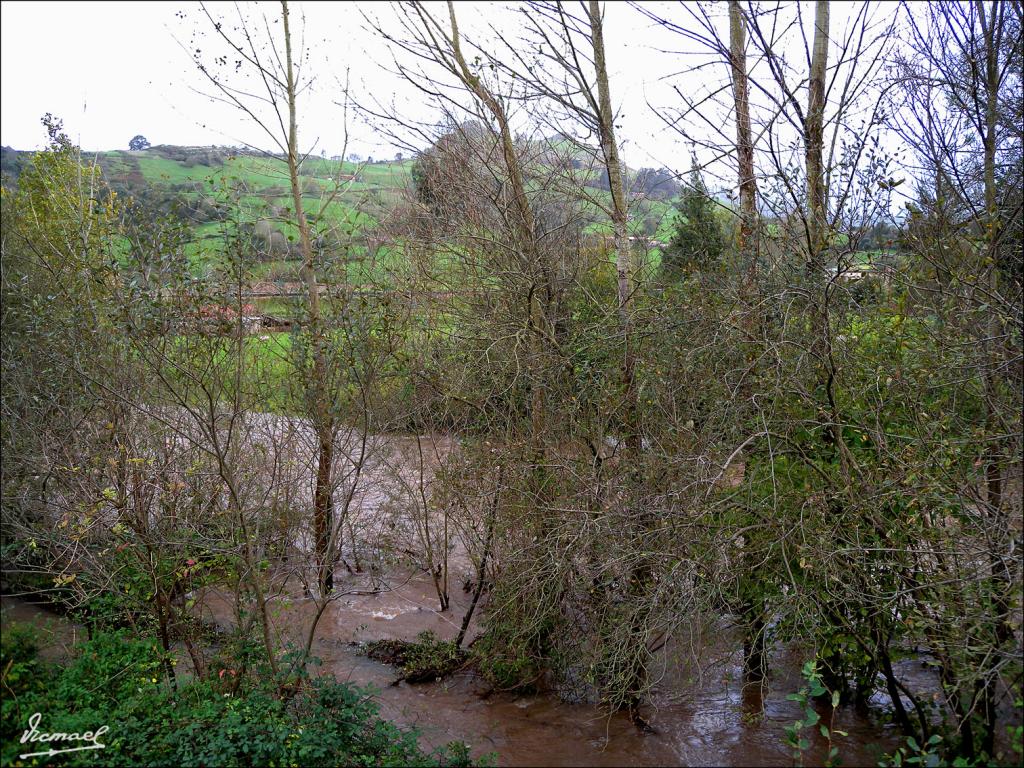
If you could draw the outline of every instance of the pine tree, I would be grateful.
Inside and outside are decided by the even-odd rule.
[[[719,221],[715,218],[715,203],[710,197],[700,171],[695,162],[691,171],[690,182],[686,185],[676,206],[676,217],[675,230],[663,256],[662,269],[668,276],[677,277],[689,274],[695,271],[712,269],[719,264],[724,250],[724,239]]]

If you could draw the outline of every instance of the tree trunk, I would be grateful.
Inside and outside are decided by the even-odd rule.
[[[504,467],[499,467],[497,483],[490,511],[486,525],[486,532],[484,546],[478,571],[477,583],[474,592],[471,603],[464,616],[455,644],[457,648],[461,648],[471,620],[476,608],[485,583],[487,562],[491,551],[499,504],[500,496],[504,475]]]
[[[754,167],[754,153],[749,105],[749,86],[746,65],[746,35],[745,24],[738,0],[729,0],[730,37],[730,61],[732,69],[734,104],[736,119],[736,142],[740,207],[740,226],[737,241],[737,251],[748,260],[748,274],[752,277],[756,270],[756,258],[759,248],[756,209],[757,184]]]
[[[757,185],[754,167],[754,153],[749,105],[749,87],[746,60],[746,29],[739,0],[729,0],[730,53],[736,126],[737,178],[740,199],[739,230],[736,242],[737,251],[746,268],[746,275],[741,288],[743,300],[747,307],[744,325],[748,370],[741,384],[740,394],[744,403],[753,402],[756,365],[759,351],[756,344],[758,337],[758,318],[755,313],[757,286],[757,266],[759,254],[759,231],[756,208]],[[744,677],[751,682],[761,682],[767,675],[767,661],[765,607],[763,599],[751,598],[742,602],[741,610],[744,628],[743,655]],[[745,552],[742,561],[749,578],[755,578],[757,567],[750,552]]]
[[[632,347],[633,342],[631,297],[632,293],[632,259],[627,226],[628,220],[628,208],[621,161],[617,144],[607,68],[601,9],[598,0],[590,0],[588,10],[591,31],[598,96],[598,108],[599,142],[607,171],[612,202],[611,216],[616,254],[618,314],[623,339],[622,384],[624,403],[625,446],[636,456],[641,448],[641,437],[638,425],[638,411],[635,378],[635,352]]]
[[[999,247],[1002,237],[996,183],[998,103],[1000,51],[1002,43],[1004,3],[990,2],[991,16],[987,20],[983,1],[975,0],[977,12],[981,23],[985,60],[985,127],[984,138],[985,237],[988,247],[988,287],[992,296],[999,296]],[[985,336],[986,357],[983,369],[986,415],[986,430],[990,436],[1002,432],[995,412],[997,395],[996,371],[1000,363],[998,339],[1005,334],[997,312],[990,310]],[[1002,448],[1006,441],[1000,439],[991,439],[985,455],[985,478],[987,510],[994,530],[1002,530],[1005,524],[1002,519],[1003,479]],[[994,553],[991,557],[995,635],[998,647],[1004,647],[1012,638],[1009,597],[1013,590],[1004,563]],[[994,753],[998,673],[986,670],[978,695],[984,730],[980,747],[988,756]]]
[[[296,97],[296,89],[290,32],[288,2],[282,0],[282,16],[285,42],[287,89],[289,120],[287,161],[296,222],[299,230],[302,259],[302,278],[306,288],[313,357],[313,375],[311,384],[312,416],[318,444],[316,477],[314,495],[314,532],[319,598],[328,595],[333,588],[333,559],[331,555],[333,448],[334,423],[330,408],[327,386],[327,370],[324,347],[326,342],[323,330],[318,283],[315,271],[314,254],[307,221],[304,212],[299,174]]]
[[[829,36],[829,0],[817,0],[816,4],[813,49],[810,72],[808,109],[804,127],[805,152],[807,183],[807,230],[808,266],[812,272],[817,273],[823,268],[824,237],[826,225],[826,194],[823,165],[823,143],[825,96],[825,82]]]
[[[628,232],[628,208],[622,162],[620,158],[614,124],[615,116],[611,100],[601,9],[598,0],[589,0],[588,13],[598,97],[598,136],[608,177],[612,204],[611,215],[616,254],[617,284],[617,307],[623,343],[621,378],[624,407],[623,423],[625,452],[621,461],[626,469],[626,494],[632,494],[638,485],[639,463],[643,443],[640,426],[635,377],[636,362],[634,348],[632,293],[633,289],[632,256]],[[631,633],[638,644],[626,683],[626,708],[632,721],[643,730],[650,728],[639,713],[641,697],[648,681],[644,627],[646,611],[637,609],[631,616]],[[644,605],[646,591],[650,582],[652,569],[647,557],[641,554],[630,575],[630,588],[638,605]],[[647,550],[643,540],[652,526],[645,509],[634,510],[634,522],[641,551]]]

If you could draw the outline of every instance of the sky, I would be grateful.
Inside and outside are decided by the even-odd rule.
[[[19,149],[40,149],[46,138],[40,119],[48,111],[63,119],[66,133],[85,150],[125,149],[133,135],[143,134],[152,144],[269,146],[257,127],[230,107],[201,95],[204,83],[190,56],[195,47],[213,48],[208,33],[212,27],[194,2],[5,2],[1,3],[0,143]],[[410,119],[430,122],[438,117],[419,92],[387,70],[391,60],[386,44],[368,29],[363,14],[377,15],[389,29],[393,11],[383,2],[295,2],[291,6],[310,56],[308,70],[317,76],[300,103],[300,144],[318,154],[352,153],[388,159],[401,149],[340,104],[346,81],[354,101],[392,101]],[[607,2],[605,23],[612,96],[620,110],[619,135],[625,160],[633,167],[653,166],[686,172],[692,149],[663,119],[679,101],[672,85],[694,92],[720,82],[726,71],[719,65],[708,70],[690,70],[701,58],[686,54],[687,45],[677,36],[666,33],[625,2]],[[468,37],[487,35],[488,25],[515,32],[508,10],[497,3],[458,2],[456,6],[463,33]],[[645,5],[677,19],[684,18],[677,3],[652,2]],[[840,29],[852,3],[833,2],[833,28]],[[277,2],[256,3],[256,11],[274,17],[280,12]],[[208,2],[212,13],[232,14],[234,3]],[[696,131],[730,130],[725,113],[714,127],[695,126]],[[445,14],[443,3],[434,9]]]
[[[65,131],[87,151],[126,148],[130,138],[140,133],[153,143],[200,145],[246,143],[266,144],[252,127],[236,119],[229,107],[211,103],[194,92],[204,85],[186,49],[193,30],[201,26],[198,4],[185,2],[2,2],[0,143],[19,149],[37,149],[46,141],[40,118],[48,111],[64,119]],[[402,94],[402,83],[378,65],[389,61],[385,46],[365,30],[361,10],[387,15],[379,3],[294,3],[293,13],[305,12],[308,47],[319,55],[317,84],[300,117],[300,134],[330,155],[340,150],[342,111],[336,104],[347,69],[350,86],[357,96]],[[624,4],[612,3],[608,6],[609,52],[613,91],[619,93],[627,157],[638,165],[669,164],[679,148],[646,107],[644,94],[658,87],[654,72],[658,53],[648,44],[650,22]],[[360,125],[349,111],[349,152],[390,157],[397,149],[384,143],[368,126]],[[485,3],[459,3],[457,9],[468,25],[492,18],[496,10]],[[210,8],[229,12],[231,5],[213,2]],[[268,13],[276,13],[277,3],[269,3]]]

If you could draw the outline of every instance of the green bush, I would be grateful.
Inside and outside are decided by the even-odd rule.
[[[4,689],[0,765],[286,766],[347,765],[385,766],[472,765],[466,745],[455,743],[429,754],[420,749],[415,735],[379,718],[378,706],[368,691],[324,677],[308,680],[298,693],[284,698],[266,677],[256,682],[247,679],[232,693],[222,680],[190,681],[173,690],[161,676],[162,659],[158,646],[150,640],[133,638],[124,632],[104,632],[81,644],[74,659],[65,668],[39,662],[33,633],[19,627],[4,627],[1,664]],[[21,760],[19,754],[47,749],[51,745],[39,742],[22,744],[20,738],[33,712],[41,713],[39,732],[83,733],[107,725],[110,730],[99,740],[106,748]]]
[[[391,640],[382,640],[371,643],[367,650],[367,655],[379,661],[400,666],[402,670],[402,679],[410,683],[429,682],[450,675],[466,663],[467,654],[451,641],[440,640],[430,631],[425,631],[418,634],[415,641]]]

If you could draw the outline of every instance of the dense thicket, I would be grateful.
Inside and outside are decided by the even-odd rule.
[[[471,652],[478,669],[498,690],[548,688],[630,714],[639,726],[661,667],[742,652],[747,685],[764,686],[788,649],[815,660],[812,689],[825,706],[878,706],[917,745],[965,764],[1005,761],[1020,733],[1021,661],[1022,314],[1020,169],[1021,59],[1019,2],[937,3],[880,21],[859,5],[843,35],[830,25],[828,2],[818,2],[804,41],[793,7],[728,3],[726,19],[693,5],[657,22],[701,50],[723,77],[667,121],[688,138],[694,122],[727,127],[698,143],[708,162],[725,157],[738,204],[708,193],[698,162],[680,195],[667,243],[639,236],[635,210],[665,182],[656,171],[634,175],[620,158],[600,5],[531,2],[518,27],[485,48],[459,31],[459,7],[396,6],[394,24],[374,27],[405,76],[436,97],[439,129],[415,160],[411,189],[364,241],[348,233],[320,237],[304,196],[294,97],[303,85],[288,57],[256,56],[284,134],[272,137],[287,168],[289,252],[302,266],[291,330],[269,334],[252,327],[252,288],[268,244],[229,205],[218,208],[223,256],[201,279],[188,266],[188,231],[173,217],[140,226],[52,122],[49,144],[3,192],[3,551],[5,580],[54,592],[98,627],[128,623],[157,641],[166,686],[180,684],[168,661],[174,648],[187,655],[197,691],[231,667],[283,734],[301,713],[350,706],[352,693],[306,675],[318,623],[344,593],[334,575],[368,560],[372,586],[408,543],[448,611],[449,559],[458,548],[473,566],[466,583],[478,615]],[[232,630],[216,644],[203,634],[202,602],[226,595]],[[378,437],[384,432],[416,434],[413,462],[396,461]],[[778,34],[807,45],[807,67],[780,59]],[[451,660],[470,639],[468,614],[456,639],[430,648]],[[376,106],[373,114],[393,132],[423,128]],[[367,520],[358,503],[368,488],[388,497]],[[453,437],[451,450],[428,455],[428,431]],[[233,72],[203,69],[215,87],[231,91]],[[357,285],[350,263],[387,263]],[[276,622],[289,598],[309,607]]]

